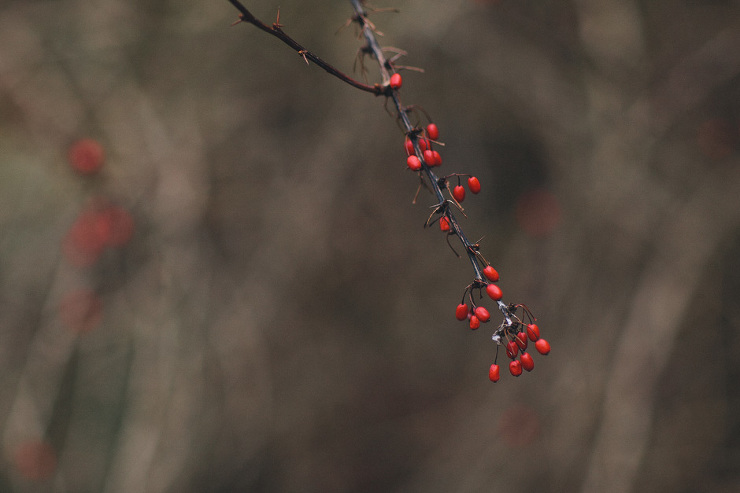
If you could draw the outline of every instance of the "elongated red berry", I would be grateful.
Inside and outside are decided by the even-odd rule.
[[[424,161],[428,166],[433,167],[439,165],[437,157],[439,156],[439,152],[428,149],[423,152]]]
[[[483,322],[487,322],[490,318],[490,316],[489,311],[485,308],[481,306],[475,308],[475,314],[480,321]]]
[[[407,159],[407,165],[411,170],[416,171],[420,170],[422,166],[421,162],[418,158],[418,157],[414,155],[410,155]]]
[[[480,321],[476,315],[472,315],[469,322],[469,325],[472,330],[478,329],[480,326]]]
[[[437,125],[433,123],[431,123],[427,125],[426,130],[427,136],[431,139],[436,141],[439,137],[439,131]]]
[[[432,153],[433,166],[440,166],[442,163],[442,158],[439,152],[435,150]]]
[[[527,336],[524,332],[521,332],[517,333],[515,341],[520,349],[523,351],[527,348],[528,344],[528,341]]]
[[[439,223],[441,231],[446,232],[450,230],[450,225],[448,219],[444,217],[440,218]]]
[[[527,329],[526,329],[529,339],[534,342],[538,340],[540,337],[540,333],[539,329],[537,325],[532,323],[527,325]]]
[[[489,265],[483,269],[483,273],[488,280],[492,282],[497,282],[499,279],[499,273],[491,266]]]
[[[490,297],[495,301],[497,301],[501,300],[503,296],[502,291],[496,284],[488,284],[487,288],[486,286],[486,291],[489,296]]]
[[[521,364],[523,368],[523,369],[529,372],[534,368],[534,361],[532,357],[529,353],[525,352],[523,352],[520,357]]]
[[[516,358],[517,355],[519,350],[518,345],[513,341],[509,341],[506,346],[506,353],[509,358],[512,359]]]
[[[479,181],[477,177],[472,176],[468,178],[468,186],[470,190],[473,194],[478,194],[481,190],[481,186]]]
[[[402,78],[400,74],[398,73],[394,73],[391,77],[389,83],[389,84],[392,89],[400,89],[402,85]]]
[[[514,360],[509,363],[509,369],[511,374],[516,377],[520,376],[522,373],[522,365],[519,360]]]
[[[495,364],[492,364],[489,370],[489,379],[493,382],[497,382],[500,378],[500,369],[499,365]]]
[[[457,320],[462,321],[466,319],[469,311],[468,305],[466,304],[459,304],[456,308],[456,312],[455,312]]]
[[[539,338],[535,343],[535,347],[539,353],[543,355],[547,355],[550,351],[550,345],[545,339]]]
[[[418,144],[419,142],[419,146],[422,152],[426,150],[431,147],[430,143],[429,142],[427,139],[419,139]]]
[[[413,143],[410,138],[406,137],[405,141],[404,142],[404,147],[408,156],[413,155],[415,152]]]
[[[453,194],[453,196],[457,202],[461,202],[464,200],[465,196],[465,189],[462,185],[458,185],[453,188],[452,196]]]

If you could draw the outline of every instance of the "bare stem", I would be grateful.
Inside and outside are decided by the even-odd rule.
[[[376,95],[380,95],[384,93],[384,88],[378,84],[372,85],[368,85],[360,82],[348,76],[305,48],[289,36],[282,29],[282,27],[277,21],[270,26],[265,24],[254,16],[248,9],[237,0],[228,0],[240,13],[239,18],[241,22],[246,22],[255,26],[261,30],[276,37],[296,51],[307,61],[313,62],[327,72],[345,82],[359,89]]]

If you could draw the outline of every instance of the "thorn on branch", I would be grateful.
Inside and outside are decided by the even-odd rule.
[[[307,65],[309,65],[309,62],[307,57],[308,51],[306,50],[301,50],[297,53],[302,56]]]

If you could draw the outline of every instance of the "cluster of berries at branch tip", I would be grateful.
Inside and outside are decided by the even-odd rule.
[[[505,346],[506,354],[509,359],[509,372],[516,377],[520,376],[524,371],[531,372],[534,368],[534,361],[531,354],[527,350],[529,342],[533,342],[536,351],[543,355],[550,354],[550,343],[540,336],[540,330],[532,314],[526,306],[519,304],[505,307],[510,315],[495,331],[492,338],[497,344],[497,351],[495,360],[489,369],[489,379],[493,382],[497,382],[500,378],[500,368],[497,363],[498,351],[499,346]],[[519,318],[516,313],[520,307],[523,311],[523,317]]]
[[[483,290],[495,302],[504,316],[504,320],[494,332],[492,338],[497,345],[496,359],[489,369],[489,377],[491,381],[496,382],[500,379],[500,368],[497,361],[499,347],[505,346],[507,356],[511,359],[509,366],[509,370],[512,375],[518,377],[525,369],[528,373],[534,369],[534,361],[531,355],[527,350],[529,341],[533,341],[536,351],[543,355],[547,355],[550,351],[550,345],[545,339],[541,338],[539,328],[535,323],[536,319],[525,305],[521,304],[506,305],[501,301],[503,294],[497,283],[499,279],[499,274],[491,265],[487,265],[482,271],[485,279],[477,279],[465,289],[462,302],[456,307],[455,317],[460,321],[467,321],[471,330],[476,330],[484,323],[490,322],[491,317],[490,312],[484,307],[477,303],[474,295],[477,291],[479,301],[482,297]],[[522,309],[522,317],[517,316],[518,309]]]

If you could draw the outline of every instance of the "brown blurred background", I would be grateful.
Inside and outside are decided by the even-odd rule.
[[[505,302],[526,302],[553,348],[549,357],[536,356],[534,372],[492,384],[486,375],[496,350],[489,337],[499,318],[474,333],[454,319],[453,311],[472,275],[468,262],[454,258],[438,230],[421,228],[433,200],[426,193],[412,206],[417,180],[405,167],[401,132],[379,98],[359,92],[305,62],[277,40],[245,24],[229,28],[237,13],[227,1],[9,0],[0,3],[0,414],[2,429],[0,492],[662,492],[737,492],[740,488],[740,2],[734,0],[393,0],[402,13],[372,15],[387,44],[410,52],[401,62],[427,71],[404,72],[403,103],[422,105],[440,126],[445,171],[476,174],[484,191],[466,200],[465,230],[501,273]],[[272,23],[279,4],[286,32],[348,73],[360,44],[352,26],[334,35],[352,12],[348,1],[245,2],[259,18]]]

